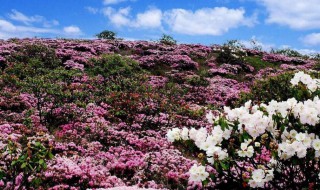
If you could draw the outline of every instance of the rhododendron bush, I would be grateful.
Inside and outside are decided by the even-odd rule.
[[[303,101],[298,101],[294,98],[279,102],[274,100],[267,103],[254,104],[250,101],[246,102],[244,106],[232,109],[226,106],[219,115],[215,115],[210,111],[206,116],[208,122],[212,124],[212,127],[194,129],[182,128],[184,129],[174,128],[168,131],[167,135],[168,141],[180,144],[194,144],[198,148],[199,156],[199,160],[203,165],[196,164],[191,167],[189,171],[190,174],[189,181],[202,182],[204,186],[219,188],[229,186],[240,188],[250,187],[255,188],[278,189],[294,189],[298,187],[320,188],[320,170],[319,166],[320,148],[319,130],[320,124],[320,98],[316,95],[320,90],[320,83],[319,79],[313,79],[311,76],[300,71],[290,80],[293,89],[299,85],[304,86],[306,91],[314,98]],[[209,169],[207,171],[205,166],[212,166],[215,170]]]
[[[203,46],[205,45],[165,43],[142,41],[102,40],[36,39],[10,39],[0,41],[0,189],[46,189],[57,190],[70,189],[74,190],[91,189],[137,189],[141,188],[156,189],[233,189],[259,187],[272,188],[290,188],[294,185],[318,188],[318,172],[317,159],[320,149],[318,136],[319,103],[318,74],[311,69],[318,70],[318,60],[314,58],[280,56],[257,50],[246,49],[235,41],[222,45]]]

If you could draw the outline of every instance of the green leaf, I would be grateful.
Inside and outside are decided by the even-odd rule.
[[[43,165],[45,163],[43,159],[40,159],[39,162],[40,165]]]
[[[49,159],[55,158],[54,157],[54,156],[50,151],[48,155]]]
[[[202,185],[205,186],[209,183],[209,179],[205,179],[207,180],[202,181]]]
[[[27,165],[27,163],[23,163],[21,166],[21,169],[24,169]]]
[[[242,136],[244,140],[246,140],[250,138],[250,135],[246,132],[244,131]]]
[[[0,180],[4,178],[6,175],[6,173],[4,171],[0,170]]]
[[[223,162],[220,162],[220,164],[223,170],[228,170],[229,166],[229,165]]]

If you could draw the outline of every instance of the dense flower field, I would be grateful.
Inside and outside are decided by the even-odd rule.
[[[171,45],[145,41],[40,39],[13,39],[0,42],[0,189],[101,189],[105,188],[128,189],[144,188],[157,189],[232,189],[262,187],[271,189],[303,186],[310,189],[319,187],[319,171],[318,160],[320,148],[319,132],[315,129],[319,126],[319,80],[319,64],[318,60],[299,57],[290,57],[227,45],[215,45],[209,46],[185,44]],[[298,173],[290,179],[283,181],[290,173]],[[303,70],[310,75],[301,72],[297,76],[293,73]]]

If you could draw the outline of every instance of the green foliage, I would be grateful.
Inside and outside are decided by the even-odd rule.
[[[20,185],[20,187],[24,186],[28,188],[33,187],[37,188],[41,184],[42,180],[37,174],[40,174],[46,170],[47,166],[46,161],[53,158],[52,149],[48,143],[47,139],[40,138],[33,141],[27,141],[22,144],[22,148],[15,142],[9,139],[8,143],[1,152],[2,153],[6,152],[10,156],[7,158],[11,159],[9,166],[6,172],[0,171],[0,180],[10,181],[12,180],[14,181],[17,176],[22,174],[22,182]],[[34,176],[30,182],[28,179],[30,176]]]
[[[284,101],[290,98],[295,98],[299,101],[304,101],[313,97],[316,95],[320,95],[320,91],[316,91],[313,95],[308,91],[304,85],[298,85],[297,87],[293,88],[290,82],[294,75],[294,73],[286,73],[273,77],[267,78],[263,80],[256,81],[252,87],[251,92],[247,93],[241,93],[239,100],[233,103],[233,107],[239,107],[249,100],[253,100],[253,103],[266,103],[272,100],[280,101]],[[314,78],[319,78],[319,74],[314,73],[310,75],[316,77]]]
[[[217,62],[223,64],[223,63],[232,64],[240,64],[240,65],[244,63],[244,57],[247,55],[245,51],[244,50],[244,45],[242,45],[239,41],[235,40],[230,40],[222,46],[222,49],[217,57]]]
[[[266,68],[268,67],[272,67],[272,68],[280,66],[278,65],[280,64],[269,62],[264,61],[260,58],[262,57],[256,56],[247,56],[249,57],[245,57],[244,60],[246,63],[254,67],[255,69],[255,71],[260,71],[258,70]]]
[[[190,78],[188,78],[186,82],[191,85],[194,86],[207,86],[209,85],[209,81],[202,76],[201,76],[195,75],[197,76],[194,76]]]
[[[296,57],[307,58],[307,56],[302,55],[302,54],[295,50],[293,50],[289,48],[284,48],[286,49],[279,49],[277,50],[273,49],[272,48],[271,53],[284,55],[290,57]]]
[[[131,59],[118,55],[114,55],[110,54],[111,55],[103,55],[99,58],[91,59],[91,62],[93,66],[86,69],[87,73],[92,76],[101,75],[106,78],[114,77],[119,76],[129,77],[134,75],[140,71],[142,71],[138,63]]]
[[[112,31],[108,30],[105,30],[101,32],[97,34],[96,33],[96,37],[100,39],[106,39],[113,40],[117,39],[116,37],[116,33]]]
[[[74,90],[70,87],[74,78],[81,75],[81,72],[78,70],[67,70],[62,67],[59,67],[52,70],[44,69],[45,72],[41,73],[37,75],[29,76],[18,82],[21,92],[26,92],[34,95],[37,100],[37,106],[36,108],[39,114],[41,124],[46,125],[50,131],[61,122],[57,122],[52,116],[52,110],[55,108],[65,104],[66,103],[74,102],[75,103],[80,102],[89,103],[88,96],[91,94],[80,91]],[[53,103],[52,109],[44,109],[44,106],[49,102]],[[27,117],[25,121],[30,127],[31,123],[30,122]]]
[[[34,68],[41,66],[41,68],[46,68],[51,69],[57,67],[61,62],[58,57],[57,57],[54,49],[50,48],[45,45],[41,44],[28,44],[21,47],[14,53],[10,56],[9,60],[10,62],[26,64],[27,65],[34,60],[38,60],[36,61],[40,63],[35,63],[33,64],[38,64],[33,67]]]
[[[49,48],[46,46],[39,44],[35,44],[31,45],[26,45],[21,47],[17,52],[12,54],[9,58],[9,62],[14,63],[12,66],[8,67],[4,70],[5,74],[18,76],[17,77],[22,80],[28,76],[32,76],[41,75],[49,73],[51,69],[55,69],[61,65],[61,60],[57,58],[54,49]]]
[[[159,42],[167,45],[176,45],[177,43],[177,42],[173,37],[169,35],[163,34],[161,38],[160,37]]]

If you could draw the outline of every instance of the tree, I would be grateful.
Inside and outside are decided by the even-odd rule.
[[[173,37],[169,35],[163,34],[159,41],[161,43],[168,45],[175,45],[177,42]]]
[[[116,38],[116,33],[112,31],[106,30],[103,31],[98,34],[96,34],[96,38],[97,37],[100,39],[104,39],[115,40]]]

